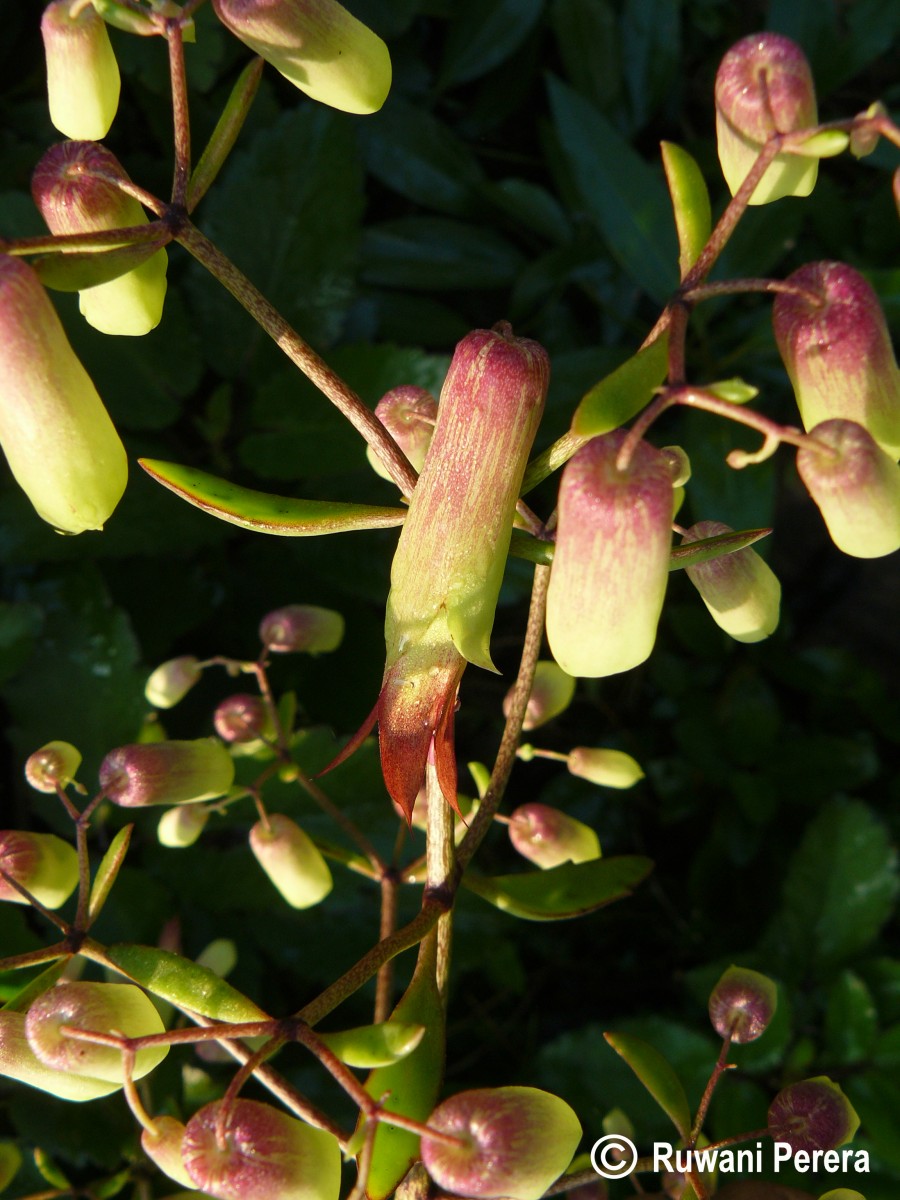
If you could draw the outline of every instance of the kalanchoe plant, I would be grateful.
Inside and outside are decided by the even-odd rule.
[[[437,401],[432,394],[425,389],[414,385],[401,385],[387,392],[376,404],[375,413],[417,472],[421,470],[433,434],[437,413]],[[374,470],[385,479],[390,479],[389,473],[372,449],[367,447],[367,457]]]
[[[76,852],[70,844],[54,834],[6,830],[0,832],[0,868],[4,874],[0,878],[0,900],[26,905],[29,894],[48,909],[57,909],[73,894],[78,882],[78,860]]]
[[[41,21],[41,29],[46,59],[48,101],[51,119],[55,127],[69,138],[101,139],[106,136],[116,114],[120,92],[120,75],[105,23],[91,4],[77,3],[73,0],[52,0],[45,9]]]
[[[198,681],[203,675],[196,656],[190,655],[182,655],[163,663],[151,673],[145,686],[144,696],[150,704],[158,708],[170,708],[177,704]]]
[[[100,766],[100,784],[103,791],[115,804],[125,807],[139,807],[158,804],[181,804],[220,797],[230,789],[234,775],[234,762],[220,742],[213,739],[198,739],[187,741],[171,741],[123,746],[109,752]]]
[[[311,654],[328,653],[338,648],[344,636],[344,620],[339,613],[318,606],[294,604],[271,611],[262,620],[259,627],[259,636],[266,650],[277,653],[305,652]]]
[[[510,816],[508,829],[511,842],[517,851],[526,858],[544,868],[551,868],[565,862],[586,862],[600,857],[600,846],[596,833],[590,827],[557,809],[537,802],[531,802],[516,808]]]
[[[774,1140],[788,1143],[794,1152],[835,1149],[851,1141],[859,1125],[859,1117],[839,1086],[827,1077],[817,1077],[789,1085],[780,1091],[770,1106],[768,1114],[768,1130]]]
[[[332,875],[324,858],[308,835],[293,821],[282,814],[271,814],[254,825],[250,833],[250,845],[254,855],[266,874],[290,906],[298,910],[318,905],[329,893],[333,885]]]
[[[732,966],[723,974],[710,995],[709,1006],[710,1019],[717,1033],[738,1043],[750,1042],[760,1037],[767,1027],[777,1007],[777,987],[771,979],[752,969]]]
[[[778,624],[780,613],[781,586],[773,571],[751,546],[729,554],[687,567],[685,571],[717,625],[736,640],[749,643],[760,641],[773,633]],[[701,521],[684,532],[682,544],[733,532],[729,526],[717,521]]]

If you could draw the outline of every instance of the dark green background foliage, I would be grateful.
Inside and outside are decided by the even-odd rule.
[[[870,1200],[893,1200],[900,1185],[900,952],[896,911],[898,561],[850,561],[831,547],[784,451],[774,464],[737,473],[723,465],[728,448],[754,440],[704,414],[666,418],[653,437],[687,446],[693,463],[687,518],[776,527],[768,555],[785,582],[782,627],[767,644],[738,647],[717,631],[681,573],[674,574],[657,648],[647,665],[623,677],[581,684],[570,712],[532,737],[546,748],[607,744],[631,751],[648,773],[632,793],[600,791],[544,761],[516,767],[509,803],[540,798],[596,826],[606,853],[647,853],[657,868],[633,898],[589,918],[550,928],[504,917],[474,896],[462,897],[455,950],[447,1087],[518,1082],[554,1088],[578,1107],[590,1145],[613,1105],[626,1109],[642,1140],[671,1136],[659,1111],[601,1038],[604,1028],[637,1032],[672,1059],[695,1104],[717,1050],[705,1013],[709,987],[731,961],[769,972],[782,984],[779,1018],[760,1042],[734,1052],[741,1070],[723,1082],[707,1128],[712,1137],[760,1127],[773,1092],[792,1079],[825,1073],[841,1082],[864,1121],[855,1145],[872,1151],[873,1175],[859,1185]],[[640,344],[676,280],[676,241],[657,150],[661,138],[682,143],[699,159],[718,212],[727,198],[715,157],[712,87],[717,62],[733,40],[768,26],[799,39],[813,63],[823,120],[854,114],[877,98],[900,110],[899,0],[682,0],[359,0],[349,6],[390,42],[395,88],[382,113],[357,120],[316,107],[268,71],[238,147],[196,218],[372,406],[389,386],[414,381],[438,390],[453,344],[468,330],[506,318],[550,350],[554,377],[539,449],[564,430],[581,394]],[[380,679],[392,532],[290,541],[237,531],[199,514],[150,482],[135,464],[125,499],[103,533],[63,540],[41,524],[4,472],[0,511],[0,703],[4,714],[3,825],[65,830],[55,804],[24,789],[22,759],[50,737],[80,746],[89,784],[106,749],[136,738],[146,711],[142,684],[152,666],[176,653],[256,655],[258,618],[280,603],[309,602],[338,608],[348,619],[345,645],[328,659],[276,661],[275,690],[296,690],[307,733],[302,759],[319,766],[371,708]],[[395,491],[368,470],[361,441],[217,286],[175,246],[164,323],[144,340],[105,338],[80,323],[70,296],[58,301],[74,343],[106,400],[131,453],[189,463],[250,486],[300,496],[392,503]],[[139,814],[133,850],[96,935],[156,943],[164,932],[193,957],[214,937],[233,937],[240,957],[231,979],[276,1014],[298,1007],[375,940],[378,891],[344,872],[323,909],[295,915],[272,892],[245,847],[252,812],[237,807],[189,851],[164,851],[155,841],[157,813]],[[810,258],[842,259],[867,271],[896,327],[900,302],[900,231],[889,188],[896,152],[881,147],[870,159],[825,162],[813,197],[750,211],[716,274],[786,274]],[[56,135],[46,118],[36,5],[4,0],[0,46],[0,231],[8,235],[42,232],[27,194],[31,169]],[[113,1173],[137,1156],[135,1131],[119,1098],[79,1107],[3,1086],[0,1134],[41,1146],[76,1181]],[[768,302],[758,296],[702,307],[690,325],[689,372],[699,383],[738,374],[760,387],[763,411],[793,421],[790,393],[772,342]],[[166,195],[171,157],[164,47],[113,33],[126,81],[121,111],[107,142],[137,181]],[[529,568],[514,561],[507,574],[492,645],[504,678],[468,670],[457,729],[460,761],[490,760],[523,628]],[[201,148],[247,55],[203,10],[188,58],[195,143]],[[370,747],[326,781],[331,794],[387,847],[396,828]],[[206,1063],[183,1081],[181,1050],[152,1079],[154,1106],[184,1113],[222,1088],[228,1068]],[[172,737],[209,734],[212,709],[235,685],[213,673],[162,722]],[[0,913],[5,953],[42,944],[48,931],[21,908]],[[342,1107],[329,1084],[295,1051],[282,1067],[318,1100]],[[322,836],[335,832],[287,787],[266,797]],[[501,829],[484,847],[482,869],[517,869]],[[96,828],[98,850],[124,820],[109,811]],[[552,483],[533,497],[543,516],[553,509]],[[30,1167],[11,1193],[44,1186]],[[822,1176],[811,1190],[854,1181]],[[362,1000],[341,1016],[366,1020]]]

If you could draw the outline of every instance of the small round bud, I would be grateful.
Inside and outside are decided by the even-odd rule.
[[[437,400],[426,389],[412,385],[402,385],[388,391],[376,405],[375,414],[391,435],[416,471],[421,471],[427,451],[430,445],[437,415]],[[389,474],[372,448],[367,447],[368,461],[377,474],[386,479],[391,479]]]
[[[269,651],[279,653],[302,652],[313,654],[331,652],[339,646],[343,638],[345,625],[343,617],[335,611],[315,606],[298,604],[285,606],[271,612],[264,617],[259,628],[260,639]]]
[[[185,848],[195,843],[202,833],[209,818],[209,809],[203,804],[189,804],[175,805],[166,811],[160,819],[157,828],[157,836],[160,844],[170,848]]]
[[[781,586],[773,571],[750,546],[686,568],[686,573],[717,625],[734,639],[746,643],[754,643],[767,637],[777,628],[780,612]],[[702,521],[685,531],[682,545],[732,532],[729,526],[717,521]]]
[[[26,762],[25,769],[26,779],[30,786],[41,792],[48,793],[56,793],[58,787],[64,788],[73,782],[82,760],[81,753],[69,743],[64,741],[52,741],[30,755]]]
[[[222,740],[231,743],[246,743],[272,735],[272,726],[265,703],[260,696],[251,694],[237,694],[223,700],[216,708],[213,719],[216,732]]]
[[[732,1042],[741,1044],[755,1040],[765,1031],[775,1012],[777,1005],[777,986],[770,978],[751,969],[731,966],[725,972],[714,987],[709,999],[709,1013],[711,1022],[717,1033],[724,1038],[730,1035]]]
[[[78,857],[75,848],[55,835],[12,830],[0,832],[0,865],[4,872],[28,891],[40,903],[50,909],[59,908],[72,894],[78,883]],[[7,879],[0,877],[0,900],[23,904],[29,902]]]
[[[105,137],[116,114],[120,91],[120,76],[105,23],[91,5],[82,6],[77,16],[72,16],[73,0],[53,0],[45,9],[40,23],[46,61],[50,118],[54,126],[67,137],[101,139]]]
[[[186,1128],[184,1124],[172,1116],[163,1115],[153,1118],[153,1128],[144,1128],[141,1137],[141,1146],[145,1153],[164,1174],[185,1188],[193,1190],[194,1184],[184,1165],[182,1154],[182,1146]]]
[[[555,808],[536,802],[532,802],[518,807],[511,815],[508,830],[511,841],[516,850],[526,858],[543,868],[551,868],[566,862],[581,863],[600,857],[600,844],[595,831],[583,823]]]
[[[221,1200],[326,1200],[337,1200],[340,1187],[341,1156],[338,1142],[332,1134],[312,1127],[268,1105],[246,1099],[238,1099],[229,1105],[223,1121],[223,1102],[213,1102],[200,1109],[187,1124],[182,1145],[183,1162],[193,1186]]]
[[[156,1009],[143,991],[132,984],[81,982],[63,982],[43,993],[30,1007],[26,1016],[25,1031],[30,1046],[39,1060],[52,1068],[120,1084],[124,1082],[123,1056],[119,1048],[80,1040],[65,1033],[66,1027],[128,1037],[141,1037],[164,1032],[164,1027]],[[159,1045],[140,1049],[135,1056],[133,1078],[138,1079],[149,1073],[165,1058],[169,1046]]]
[[[552,659],[537,662],[531,691],[522,727],[526,731],[532,730],[546,723],[566,710],[574,697],[576,680],[565,672]],[[509,690],[503,702],[504,717],[509,715],[514,687]]]
[[[313,841],[294,821],[282,814],[270,814],[268,822],[258,821],[250,831],[251,850],[268,877],[290,906],[299,909],[312,907],[328,895],[333,885],[331,873],[325,860]]]
[[[862,558],[882,557],[900,548],[900,467],[876,442],[863,426],[851,421],[834,419],[818,424],[811,432],[811,436],[824,445],[822,452],[810,443],[801,448],[796,456],[798,473],[821,513],[835,545],[846,554]]]
[[[576,747],[568,755],[567,766],[570,773],[601,786],[625,789],[633,786],[646,775],[635,759],[626,753],[615,749]]]
[[[202,674],[197,658],[191,655],[185,655],[168,660],[155,669],[149,677],[145,686],[145,697],[150,704],[158,708],[168,709],[176,705],[199,680]]]
[[[799,1150],[809,1151],[834,1149],[852,1140],[859,1125],[859,1117],[839,1086],[826,1077],[818,1077],[789,1085],[780,1091],[771,1104],[768,1114],[768,1131],[774,1141],[788,1143],[795,1154]]]
[[[502,1087],[462,1092],[441,1103],[428,1120],[429,1128],[458,1137],[465,1143],[458,1147],[425,1135],[421,1139],[422,1159],[431,1178],[440,1187],[452,1193],[481,1200],[507,1196],[513,1200],[537,1200],[568,1168],[583,1133],[575,1113],[562,1099],[543,1091],[526,1087]]]
[[[234,761],[220,742],[210,738],[187,741],[170,741],[122,746],[107,754],[100,766],[100,783],[104,792],[115,804],[125,807],[140,807],[158,804],[179,804],[216,798],[228,792],[234,779]]]

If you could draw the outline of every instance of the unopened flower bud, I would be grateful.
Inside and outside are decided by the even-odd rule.
[[[412,385],[401,385],[390,390],[380,399],[375,409],[375,414],[391,435],[416,471],[421,471],[432,438],[437,412],[437,400],[426,389]],[[367,447],[367,459],[377,474],[386,479],[390,479],[390,475],[372,448]]]
[[[95,232],[146,224],[149,218],[137,200],[121,191],[110,178],[128,181],[129,177],[114,155],[103,146],[91,141],[70,141],[52,146],[41,159],[32,176],[32,196],[50,230],[57,235]],[[140,336],[155,328],[161,319],[166,291],[167,256],[165,249],[159,249],[139,265],[114,279],[79,291],[79,309],[90,325],[107,334]]]
[[[52,741],[30,755],[25,764],[25,776],[30,786],[41,792],[50,794],[56,792],[58,786],[64,788],[73,782],[82,760],[80,752],[68,742],[60,741]]]
[[[620,430],[589,441],[565,466],[559,490],[559,514],[556,547],[547,596],[547,636],[555,660],[570,675],[591,677],[606,676],[631,669],[646,660],[652,650],[668,579],[673,507],[672,473],[666,455],[645,442],[638,442],[628,465],[620,469],[616,461],[626,433]]]
[[[633,786],[646,775],[635,759],[626,753],[615,749],[576,747],[567,756],[567,766],[570,773],[601,786],[625,790]]]
[[[789,1085],[780,1091],[771,1104],[768,1114],[768,1131],[773,1140],[789,1144],[794,1152],[834,1149],[852,1140],[860,1122],[857,1114],[839,1086],[826,1077],[817,1077]]]
[[[78,883],[78,857],[74,847],[55,835],[14,830],[0,831],[0,865],[5,873],[28,891],[36,900],[49,909],[59,908],[74,891]],[[6,878],[0,877],[0,900],[25,904],[29,901]]]
[[[312,1127],[267,1104],[238,1098],[229,1104],[223,1120],[223,1102],[218,1101],[205,1105],[187,1123],[182,1146],[183,1163],[194,1187],[221,1200],[248,1200],[252,1197],[264,1197],[268,1200],[337,1200],[340,1188],[341,1157],[339,1145],[333,1134]]]
[[[328,895],[333,885],[331,873],[325,860],[313,841],[293,820],[282,814],[271,814],[266,822],[261,820],[254,825],[250,833],[250,844],[253,854],[273,884],[292,908],[303,909],[316,905]]]
[[[144,692],[146,700],[155,707],[167,709],[176,705],[201,678],[202,674],[197,658],[191,655],[185,655],[168,660],[155,669],[148,678]]]
[[[216,732],[223,741],[240,744],[254,741],[272,735],[272,724],[265,703],[259,695],[247,694],[236,694],[225,699],[216,708],[213,719]]]
[[[13,474],[40,516],[62,532],[74,533],[101,528],[119,502],[127,480],[126,452],[92,383],[71,348],[56,313],[33,270],[18,258],[2,256],[0,260],[0,391],[0,440]]]
[[[461,1092],[440,1104],[428,1120],[429,1127],[461,1139],[464,1145],[453,1145],[424,1134],[421,1141],[422,1158],[428,1172],[438,1186],[450,1192],[479,1200],[508,1196],[512,1200],[537,1200],[568,1168],[582,1135],[580,1122],[568,1104],[550,1093],[527,1087],[502,1087]]]
[[[805,430],[809,430],[827,419],[838,418],[855,421],[866,428],[875,440],[896,461],[900,455],[900,375],[884,315],[874,290],[861,274],[842,262],[816,262],[801,267],[784,281],[798,290],[778,293],[773,308],[773,327],[778,347],[792,384]]]
[[[182,1148],[186,1128],[184,1124],[173,1117],[166,1115],[153,1117],[153,1127],[144,1128],[141,1137],[141,1146],[145,1153],[164,1174],[185,1188],[193,1190],[195,1186],[183,1163]]]
[[[41,23],[47,70],[47,83],[50,117],[54,126],[67,137],[97,139],[105,137],[116,114],[120,90],[120,76],[105,23],[90,4],[81,6],[76,16],[72,16],[73,0],[53,0],[44,11]]]
[[[160,844],[170,848],[185,848],[195,843],[202,833],[209,819],[209,810],[204,804],[184,804],[174,806],[166,811],[160,819],[157,828],[157,836]]]
[[[81,1040],[65,1032],[67,1028],[134,1038],[163,1033],[164,1027],[157,1011],[145,993],[133,984],[85,982],[62,982],[43,993],[30,1007],[26,1016],[25,1031],[30,1046],[40,1061],[55,1069],[120,1084],[124,1082],[123,1054],[118,1047]],[[133,1078],[138,1079],[149,1073],[166,1057],[168,1045],[155,1045],[137,1050],[134,1061]]]
[[[817,125],[817,107],[813,80],[807,59],[798,45],[782,35],[765,32],[748,36],[737,43],[726,53],[718,69],[715,85],[716,126],[719,160],[732,196],[737,192],[768,139],[776,133],[789,133]],[[790,154],[778,154],[751,195],[750,204],[760,205],[787,195],[807,196],[816,183],[818,163],[816,158]]]
[[[293,604],[272,611],[263,618],[259,628],[259,636],[265,647],[271,652],[283,653],[302,652],[313,654],[327,653],[337,649],[343,638],[345,626],[344,618],[335,611],[311,605]]]
[[[780,612],[781,586],[773,571],[750,546],[685,568],[686,572],[717,625],[736,640],[752,644],[767,637],[777,628]],[[682,545],[732,532],[729,526],[717,521],[702,521],[685,531]]]
[[[777,1005],[777,987],[773,980],[751,969],[731,966],[725,972],[714,987],[709,1000],[709,1013],[711,1022],[717,1033],[724,1038],[730,1035],[732,1042],[742,1044],[755,1040],[762,1035],[774,1015]]]
[[[214,738],[143,744],[132,744],[117,748],[107,754],[100,766],[100,785],[107,796],[115,803],[124,807],[140,807],[159,804],[179,804],[216,798],[228,792],[234,779],[234,763],[227,750]]]
[[[508,829],[510,840],[517,851],[529,860],[546,869],[568,862],[581,863],[600,857],[600,844],[595,831],[583,823],[553,807],[532,801],[519,807],[511,814]]]
[[[372,113],[382,106],[390,89],[392,73],[389,50],[379,37],[334,0],[213,0],[214,11],[222,23],[254,52],[260,55],[294,85],[316,100],[335,108],[358,114]]]
[[[900,548],[900,468],[860,424],[844,420],[829,420],[815,427],[810,435],[825,446],[822,452],[807,443],[797,453],[797,468],[803,482],[821,512],[833,542],[846,554],[862,558],[882,557]]]
[[[566,710],[574,697],[576,680],[565,672],[552,659],[537,662],[531,691],[522,727],[526,732],[535,729],[546,723]],[[503,702],[504,716],[508,716],[514,690],[514,686],[507,694]]]
[[[67,1070],[57,1070],[48,1066],[37,1057],[28,1042],[26,1035],[26,1014],[10,1009],[0,1010],[0,1076],[7,1077],[69,1101],[88,1101],[107,1095],[119,1088],[122,1084],[75,1074]]]

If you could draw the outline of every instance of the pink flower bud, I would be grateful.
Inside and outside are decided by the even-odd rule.
[[[88,233],[146,224],[149,218],[137,200],[121,191],[108,177],[128,181],[128,175],[113,154],[100,144],[88,141],[71,141],[53,146],[44,155],[32,175],[32,196],[50,230],[55,234]],[[166,289],[167,254],[163,248],[136,267],[113,280],[79,291],[79,309],[90,325],[107,334],[140,336],[155,328],[161,319]]]
[[[282,814],[270,814],[268,822],[258,821],[250,831],[250,844],[253,854],[273,884],[292,908],[303,909],[316,905],[328,895],[334,885],[328,865],[313,841],[294,821]]]
[[[75,1038],[64,1032],[69,1028],[130,1037],[140,1037],[162,1033],[164,1028],[156,1009],[143,991],[132,984],[81,982],[63,982],[43,993],[30,1007],[26,1017],[25,1030],[29,1045],[40,1061],[54,1069],[120,1084],[124,1082],[123,1056],[118,1047],[93,1043]],[[140,1078],[152,1071],[167,1055],[168,1045],[156,1045],[140,1049],[135,1057],[133,1078]]]
[[[817,105],[811,72],[803,50],[788,38],[771,32],[749,35],[737,43],[726,53],[718,69],[715,86],[716,124],[719,160],[730,191],[735,194],[770,136],[814,127],[817,123]],[[806,196],[813,190],[817,174],[817,158],[779,153],[752,194],[750,204],[760,205],[787,195]]]
[[[73,781],[82,760],[80,752],[69,743],[62,741],[52,741],[30,755],[25,766],[25,776],[30,786],[41,792],[55,794],[58,786],[65,788]]]
[[[773,326],[778,347],[794,389],[804,428],[808,430],[828,419],[837,418],[854,421],[866,428],[875,440],[896,461],[900,454],[900,375],[883,312],[874,291],[864,277],[844,263],[818,262],[799,268],[785,282],[808,294],[779,292],[773,307]]]
[[[526,731],[533,730],[548,722],[566,710],[574,697],[576,683],[575,679],[568,675],[554,661],[546,660],[537,662],[532,686],[522,727]],[[503,708],[504,716],[508,715],[514,688],[509,691],[504,699]]]
[[[511,842],[517,851],[529,860],[546,869],[568,862],[581,863],[600,857],[600,845],[595,831],[583,823],[553,807],[532,801],[519,807],[511,814],[508,829]]]
[[[537,1200],[568,1167],[583,1133],[575,1113],[562,1099],[543,1091],[526,1087],[502,1087],[461,1092],[440,1104],[427,1122],[431,1128],[461,1139],[464,1145],[453,1145],[425,1135],[421,1141],[422,1159],[431,1178],[446,1191],[480,1200],[507,1196],[513,1200]]]
[[[826,1077],[817,1077],[790,1085],[780,1091],[771,1104],[768,1114],[768,1130],[773,1140],[788,1143],[795,1154],[799,1150],[811,1151],[833,1149],[851,1141],[859,1125],[859,1117],[839,1086]]]
[[[755,1040],[762,1035],[774,1015],[777,1005],[777,988],[775,983],[765,975],[750,969],[731,966],[725,972],[714,987],[709,1000],[709,1013],[711,1022],[717,1033],[724,1038],[730,1034],[732,1042],[742,1044]]]
[[[338,648],[343,638],[345,625],[343,617],[335,611],[311,605],[292,604],[272,611],[263,618],[259,628],[259,637],[268,651],[280,653],[302,652],[312,654],[328,653]]]
[[[628,466],[620,470],[616,460],[626,434],[621,430],[591,440],[565,466],[560,486],[556,548],[547,597],[547,631],[551,652],[563,670],[574,676],[606,676],[631,669],[648,658],[654,644],[668,578],[673,506],[672,473],[666,456],[645,442],[639,442]]]
[[[185,655],[164,662],[152,672],[145,686],[145,699],[155,707],[166,709],[175,706],[199,680],[203,676],[197,658],[191,655]]]
[[[119,72],[104,21],[91,5],[82,6],[77,16],[72,17],[73,0],[52,0],[42,15],[41,29],[46,59],[48,96],[51,122],[67,137],[98,139],[105,137],[116,114],[120,90]]]
[[[57,1070],[48,1066],[39,1059],[31,1048],[26,1037],[26,1014],[6,1008],[0,1012],[0,1076],[7,1077],[69,1101],[83,1101],[92,1100],[118,1090],[120,1083],[78,1075],[65,1070]]]
[[[882,450],[862,426],[851,421],[829,420],[815,427],[810,434],[826,448],[821,452],[808,444],[797,452],[797,468],[803,482],[821,512],[833,542],[846,554],[863,558],[882,557],[900,548],[900,469],[892,458]]]
[[[773,571],[750,546],[686,568],[686,573],[718,626],[736,640],[752,644],[767,637],[777,628],[780,612],[781,586]],[[686,531],[682,540],[684,544],[732,532],[729,526],[717,521],[704,521],[696,524]]]
[[[163,1173],[185,1188],[193,1190],[194,1184],[184,1165],[182,1154],[182,1147],[186,1128],[184,1124],[172,1116],[162,1115],[153,1118],[153,1128],[144,1128],[141,1137],[141,1146],[145,1153]]]
[[[570,773],[600,786],[624,789],[634,786],[645,774],[636,760],[625,752],[613,749],[577,747],[568,754],[567,766]]]
[[[259,740],[272,734],[272,725],[266,705],[259,695],[247,694],[237,694],[223,700],[216,708],[213,719],[216,732],[223,741],[240,744]]]
[[[157,827],[157,836],[160,844],[170,848],[185,848],[195,843],[203,832],[210,815],[209,809],[203,804],[186,804],[171,807],[161,817]]]
[[[71,348],[54,309],[33,270],[19,259],[0,255],[0,394],[0,440],[13,474],[40,516],[62,532],[73,533],[102,528],[124,491],[127,478],[126,453],[95,388]]]
[[[337,1200],[340,1188],[341,1155],[338,1142],[332,1134],[312,1127],[268,1105],[238,1098],[223,1114],[223,1102],[214,1102],[203,1107],[187,1123],[182,1150],[184,1165],[195,1187],[222,1200],[329,1200]]]
[[[412,385],[401,385],[390,390],[380,399],[375,409],[375,414],[404,453],[416,471],[421,471],[433,434],[437,411],[437,401],[426,389]],[[391,477],[370,446],[367,450],[368,461],[378,475],[386,479]]]
[[[360,114],[376,112],[383,104],[390,89],[392,72],[389,52],[383,41],[334,0],[213,0],[213,8],[220,21],[238,38],[273,66],[294,85],[316,100],[344,111]]]
[[[55,909],[60,907],[75,890],[79,877],[77,853],[71,845],[55,835],[12,830],[0,831],[0,867],[46,908]],[[0,876],[0,901],[27,904],[27,899],[6,879]]]
[[[106,755],[100,767],[100,784],[105,793],[115,804],[125,807],[140,807],[158,804],[178,804],[212,799],[227,793],[233,783],[234,763],[226,749],[215,739],[190,740],[128,745],[114,749]]]

